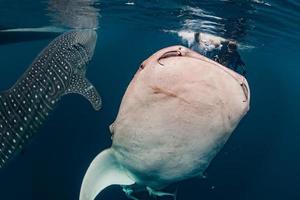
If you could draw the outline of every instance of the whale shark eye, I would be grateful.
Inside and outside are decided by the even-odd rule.
[[[142,63],[139,68],[143,70],[145,67],[146,66]]]

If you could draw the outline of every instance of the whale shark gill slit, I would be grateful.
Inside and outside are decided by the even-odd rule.
[[[67,32],[53,40],[37,57],[26,71],[15,84],[13,87],[6,91],[0,93],[0,169],[10,160],[22,150],[25,145],[29,142],[55,106],[62,96],[71,93],[75,93],[80,94],[90,101],[94,108],[98,111],[101,107],[101,98],[93,85],[85,78],[87,63],[91,60],[95,46],[97,37],[96,32],[92,30],[78,30]]]

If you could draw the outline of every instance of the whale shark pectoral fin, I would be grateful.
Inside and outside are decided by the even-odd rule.
[[[83,96],[88,100],[89,100],[95,110],[100,110],[102,104],[101,97],[95,87],[91,84],[89,80],[82,76],[76,75],[75,74],[72,78],[71,83],[67,89],[65,93],[65,94],[74,93],[79,94]]]
[[[80,195],[80,200],[94,200],[96,197],[102,190],[111,185],[131,185],[135,183],[127,174],[117,161],[112,150],[113,149],[107,149],[98,154],[95,158],[90,165],[84,177],[81,188]]]

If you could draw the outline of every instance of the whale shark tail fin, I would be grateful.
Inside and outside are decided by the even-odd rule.
[[[126,172],[118,162],[112,150],[111,149],[107,149],[98,154],[89,167],[84,177],[80,193],[80,200],[94,200],[96,197],[102,190],[111,185],[131,185],[135,183],[127,174]]]

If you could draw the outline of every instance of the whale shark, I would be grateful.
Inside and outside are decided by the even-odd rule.
[[[18,154],[31,139],[46,119],[62,96],[72,93],[80,94],[89,100],[95,110],[101,109],[101,99],[96,89],[85,76],[88,62],[92,59],[97,39],[97,33],[93,30],[85,30],[76,30],[67,32],[54,39],[36,58],[24,73],[11,88],[0,93],[0,168],[4,167],[8,161]]]
[[[221,149],[241,120],[249,110],[250,96],[249,86],[245,77],[224,66],[193,51],[183,46],[173,46],[158,51],[142,63],[129,85],[123,97],[116,119],[110,127],[112,142],[111,147],[99,153],[89,166],[83,179],[80,194],[80,200],[94,200],[100,192],[110,185],[120,185],[127,196],[132,199],[137,200],[133,193],[139,191],[148,191],[151,196],[171,196],[176,200],[176,194],[168,193],[163,190],[167,185],[195,177],[201,177],[213,159]]]

